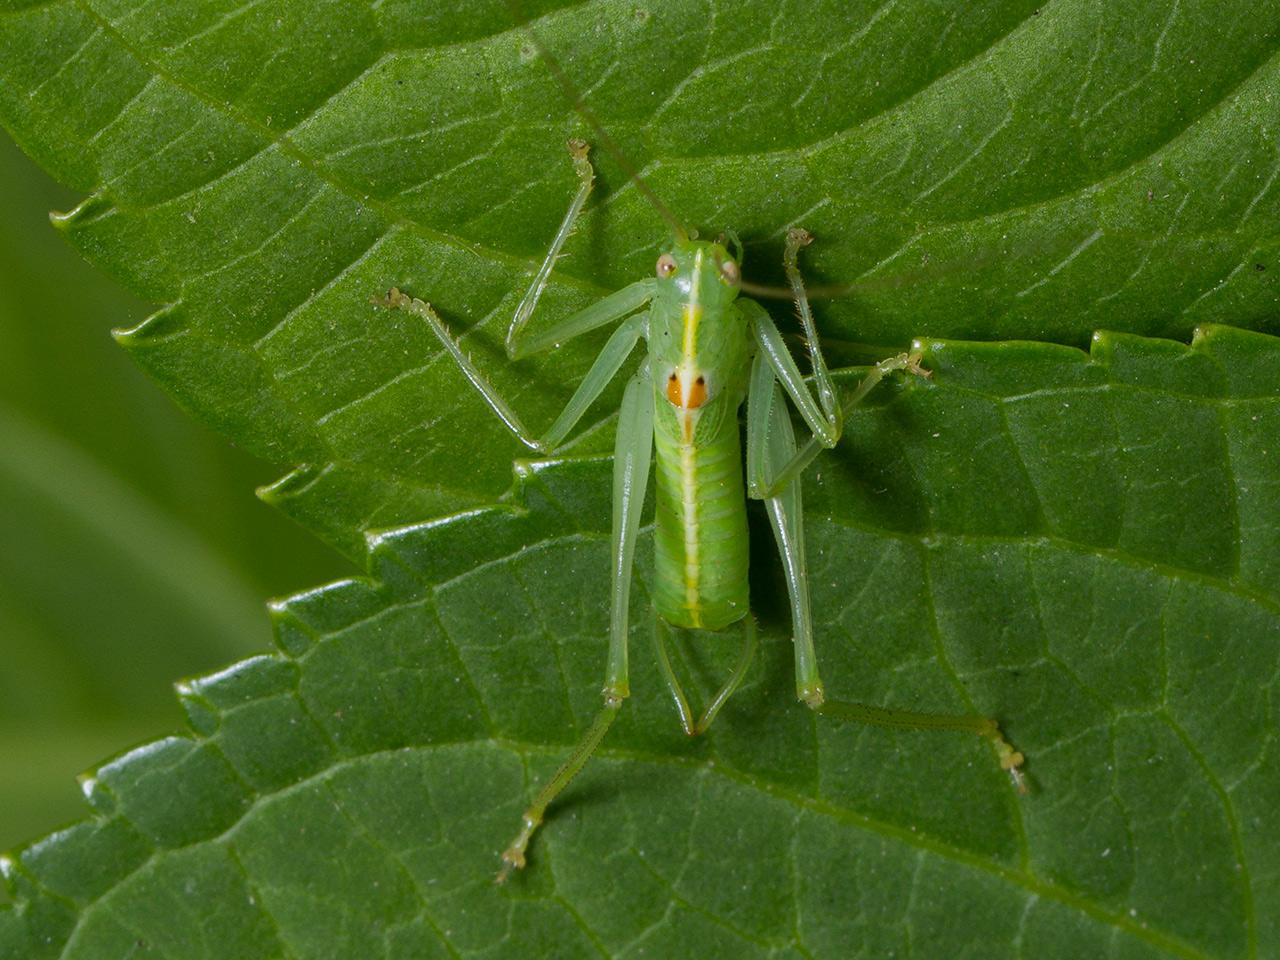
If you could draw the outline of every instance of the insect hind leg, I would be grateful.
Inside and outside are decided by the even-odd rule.
[[[645,496],[653,443],[651,384],[646,364],[629,382],[623,396],[615,444],[613,497],[611,614],[609,654],[603,691],[603,706],[564,763],[540,790],[522,818],[522,829],[502,854],[503,864],[495,882],[504,883],[514,871],[525,867],[525,852],[532,837],[543,820],[547,808],[585,766],[607,734],[629,692],[627,645],[630,582],[641,509]]]

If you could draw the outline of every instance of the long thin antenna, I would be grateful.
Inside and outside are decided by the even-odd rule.
[[[922,236],[918,234],[906,242],[890,257],[875,266],[877,270],[888,262],[901,259],[904,265],[893,273],[875,273],[846,283],[805,285],[808,299],[833,299],[863,292],[890,290],[932,282],[962,273],[968,274],[979,268],[1016,259],[1030,253],[1045,252],[1044,244],[1033,239],[986,243],[968,253],[965,257],[931,264],[925,252],[925,260],[913,266],[906,264],[905,257]],[[788,287],[752,283],[744,279],[740,284],[741,291],[752,296],[790,300],[794,298],[794,292]]]
[[[577,89],[553,54],[539,39],[528,20],[522,13],[516,0],[508,0],[508,5],[518,25],[522,27],[528,35],[537,53],[546,65],[572,107],[577,111],[594,131],[598,142],[610,153],[628,177],[680,240],[688,240],[690,234],[642,177],[607,131],[603,124],[586,104]]]

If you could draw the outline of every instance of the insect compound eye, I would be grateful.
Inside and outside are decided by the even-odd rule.
[[[736,286],[741,281],[740,269],[737,263],[732,260],[725,260],[719,264],[720,273],[724,282],[732,286]]]
[[[668,253],[664,253],[658,258],[656,266],[656,273],[659,278],[668,278],[672,276],[676,273],[677,267],[674,257]]]

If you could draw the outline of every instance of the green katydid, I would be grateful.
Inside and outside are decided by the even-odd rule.
[[[989,740],[1018,790],[1025,790],[1019,754],[989,717],[908,712],[828,699],[818,669],[810,612],[799,476],[822,451],[837,445],[846,415],[886,376],[898,370],[925,376],[916,354],[901,354],[877,364],[843,402],[825,364],[798,264],[799,251],[811,238],[795,227],[787,233],[783,266],[812,360],[811,389],[767,311],[741,291],[769,292],[741,280],[741,245],[699,240],[678,221],[634,170],[575,93],[557,63],[539,43],[538,50],[581,113],[670,227],[674,237],[657,258],[655,276],[638,281],[537,334],[523,333],[592,188],[594,173],[584,141],[568,143],[579,183],[568,211],[509,326],[505,348],[512,359],[535,353],[609,324],[618,324],[562,412],[541,437],[532,433],[457,344],[430,304],[393,289],[377,303],[422,317],[488,406],[523,444],[540,453],[554,452],[617,374],[642,338],[649,349],[622,394],[614,452],[610,630],[602,708],[571,754],[526,810],[520,832],[503,853],[499,883],[525,864],[525,851],[549,804],[569,785],[601,743],[629,694],[627,638],[631,573],[652,460],[655,469],[656,492],[653,630],[658,664],[688,735],[702,734],[744,679],[756,648],[756,626],[749,607],[746,497],[763,500],[783,563],[792,614],[797,697],[820,715],[898,728],[969,731]],[[698,716],[691,708],[665,650],[670,628],[718,631],[736,625],[743,631],[741,654],[728,678]],[[798,447],[784,397],[790,400],[812,436]],[[746,401],[746,483],[742,464],[739,410]]]

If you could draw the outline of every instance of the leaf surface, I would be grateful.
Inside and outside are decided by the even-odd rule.
[[[0,713],[0,850],[82,816],[82,799],[68,776],[122,747],[181,722],[168,685],[174,677],[210,669],[263,648],[271,635],[261,609],[262,597],[333,577],[350,568],[308,534],[253,499],[252,486],[271,476],[271,468],[248,457],[174,408],[106,335],[107,326],[144,317],[144,307],[95,270],[48,228],[48,210],[72,200],[0,134],[0,362]]]
[[[937,382],[903,384],[855,417],[845,443],[808,483],[811,578],[824,676],[832,694],[905,707],[994,712],[1031,760],[1032,795],[1017,796],[982,743],[956,734],[896,733],[818,719],[794,703],[786,613],[769,605],[778,575],[766,535],[756,540],[765,645],[745,685],[704,739],[682,735],[647,648],[644,590],[633,609],[633,700],[582,779],[555,806],[525,872],[501,889],[490,878],[532,788],[549,775],[597,709],[607,618],[608,460],[555,461],[523,468],[513,502],[371,537],[371,580],[342,582],[275,605],[276,651],[180,688],[193,733],[147,745],[99,769],[87,789],[95,818],[26,849],[7,868],[21,905],[0,918],[0,950],[15,957],[162,956],[211,957],[468,956],[885,956],[917,948],[930,955],[983,956],[1243,957],[1268,955],[1277,945],[1275,722],[1269,707],[1277,673],[1280,401],[1256,387],[1280,371],[1280,342],[1218,327],[1191,348],[1119,335],[1099,340],[1091,358],[1067,348],[934,342],[928,354]],[[683,652],[706,697],[737,651],[732,631]],[[1168,430],[1169,420],[1207,424],[1193,433]]]
[[[598,139],[574,113],[503,1],[419,5],[331,0],[147,5],[109,0],[24,3],[3,16],[0,116],[32,154],[91,197],[61,224],[75,245],[146,298],[173,304],[121,338],[137,359],[201,418],[272,460],[309,465],[271,493],[273,501],[356,556],[363,531],[490,499],[505,489],[513,445],[419,321],[371,308],[369,298],[394,284],[434,303],[529,421],[545,426],[579,379],[597,340],[518,365],[501,363],[500,334],[567,205],[575,180],[562,143],[570,134]],[[732,11],[688,0],[650,6],[627,3],[531,4],[526,12],[599,119],[678,216],[708,233],[732,227],[746,242],[748,276],[777,280],[782,231],[800,221],[819,238],[806,262],[811,282],[869,284],[820,308],[826,337],[891,350],[915,335],[1048,340],[1082,347],[1098,327],[1186,339],[1202,321],[1276,330],[1280,195],[1276,175],[1278,2],[1123,4],[987,2],[961,8],[817,2],[735,4]],[[544,321],[649,273],[667,229],[599,145],[600,195],[549,288]],[[607,451],[609,429],[589,429],[576,451]],[[588,418],[602,428],[607,401]]]
[[[890,352],[915,336],[1004,339],[999,345],[936,340],[928,351],[937,382],[887,390],[807,481],[810,559],[824,675],[833,693],[874,703],[995,713],[1030,757],[1035,793],[1019,801],[978,742],[823,724],[794,705],[785,610],[765,526],[756,523],[754,600],[766,631],[765,655],[707,739],[684,741],[647,657],[643,589],[636,595],[634,705],[536,842],[531,870],[501,892],[487,880],[533,786],[551,773],[596,707],[603,655],[608,465],[593,459],[530,468],[505,507],[494,508],[517,450],[419,323],[367,303],[393,283],[433,302],[523,414],[544,425],[580,379],[596,341],[507,367],[500,335],[574,188],[562,140],[592,133],[571,110],[504,4],[200,3],[12,0],[0,17],[0,118],[31,154],[90,197],[61,224],[77,247],[144,297],[171,304],[120,340],[194,414],[254,452],[297,467],[265,496],[351,556],[369,557],[371,578],[306,593],[276,608],[278,650],[182,688],[193,734],[157,742],[101,767],[88,792],[96,817],[19,852],[6,868],[19,903],[0,917],[0,950],[23,956],[271,957],[628,955],[1267,956],[1278,948],[1274,736],[1279,536],[1277,303],[1276,4],[884,4],[529,4],[537,29],[613,136],[679,216],[704,231],[738,230],[753,278],[777,282],[781,232],[799,221],[819,236],[804,262],[813,283],[861,284],[818,309],[826,343],[840,357]],[[664,225],[599,146],[599,195],[548,287],[542,323],[650,272]],[[731,635],[685,653],[705,696],[735,654]],[[574,454],[608,449],[609,402],[595,409]]]

